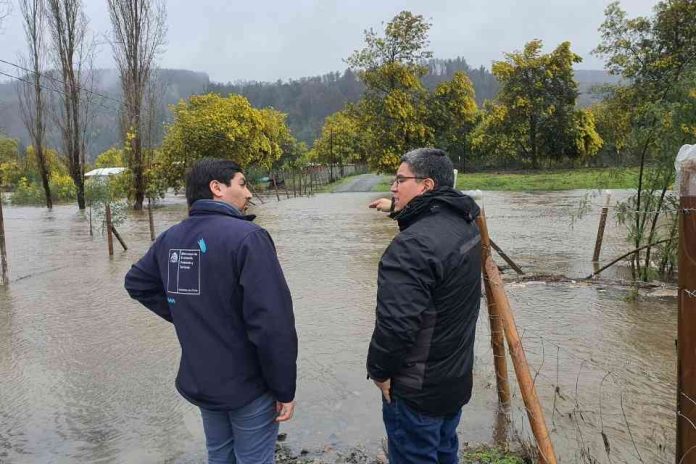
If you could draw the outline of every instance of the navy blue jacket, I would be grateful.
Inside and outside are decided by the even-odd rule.
[[[220,410],[233,409],[247,404],[269,390],[280,403],[294,400],[296,385],[297,340],[291,297],[270,236],[265,230],[251,222],[252,217],[242,215],[226,203],[210,200],[198,200],[191,208],[187,219],[163,232],[143,258],[131,267],[125,278],[125,287],[129,295],[166,320],[173,323],[182,349],[180,365],[176,381],[177,390],[193,404],[207,409]]]

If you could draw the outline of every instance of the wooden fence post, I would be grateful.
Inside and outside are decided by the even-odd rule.
[[[501,317],[491,291],[490,283],[484,268],[485,261],[491,254],[490,242],[484,210],[482,209],[477,221],[480,231],[482,247],[482,254],[481,258],[483,278],[488,309],[491,337],[491,344],[493,353],[496,378],[497,395],[500,405],[505,406],[509,405],[510,401],[510,394],[504,340],[504,331]]]
[[[693,425],[696,421],[696,226],[696,160],[690,160],[681,164],[681,185],[674,187],[680,190],[679,217],[678,307],[677,348],[677,369],[678,373],[677,388],[677,417],[676,462],[680,464],[696,464],[696,429]]]
[[[2,192],[0,189],[0,285],[5,286],[9,284],[8,269],[6,247],[5,239],[4,222],[2,204]]]
[[[598,263],[601,250],[606,223],[606,222],[611,195],[608,191],[607,193],[605,206],[601,210],[600,220],[598,228],[595,246],[592,261]]]
[[[152,199],[148,197],[148,218],[150,234],[151,241],[154,241],[156,237],[155,236],[155,232],[154,223]]]
[[[112,219],[110,204],[109,202],[106,202],[105,207],[106,224],[107,232],[107,236],[108,250],[109,256],[113,256],[114,252],[113,247]]]
[[[557,462],[555,454],[545,421],[543,411],[540,404],[526,358],[525,354],[515,323],[514,319],[498,268],[492,257],[488,256],[485,261],[485,270],[490,283],[491,292],[496,304],[497,312],[501,315],[510,355],[512,360],[518,382],[534,437],[535,437],[539,454],[539,462],[545,464],[556,464]]]

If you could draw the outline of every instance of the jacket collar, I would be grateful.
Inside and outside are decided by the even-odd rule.
[[[208,199],[196,200],[189,209],[189,216],[201,216],[218,214],[225,215],[248,221],[252,221],[257,217],[254,215],[244,215],[236,208],[224,202]]]
[[[389,216],[398,222],[399,228],[402,231],[420,219],[427,215],[435,212],[441,208],[445,208],[453,211],[468,222],[474,221],[480,212],[478,205],[468,196],[450,187],[441,187],[434,190],[427,192],[412,199],[402,210],[393,213]]]

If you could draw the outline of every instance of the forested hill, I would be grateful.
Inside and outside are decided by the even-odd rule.
[[[92,161],[98,154],[111,147],[121,143],[118,114],[122,92],[117,72],[113,70],[96,70],[94,74],[94,90],[90,121],[88,137],[87,158]],[[192,95],[205,93],[209,85],[208,74],[186,70],[159,69],[157,75],[154,92],[157,96],[155,119],[154,143],[159,144],[163,135],[164,125],[169,119],[168,105],[175,103]],[[21,116],[17,95],[16,81],[0,82],[0,132],[15,138],[19,138],[24,147],[29,141]],[[50,131],[47,135],[50,146],[55,147],[61,146],[56,131]],[[49,119],[49,127],[54,126]],[[45,85],[49,87],[50,82]]]
[[[363,87],[356,74],[349,69],[342,73],[336,72],[314,77],[308,77],[290,81],[264,82],[210,83],[210,91],[225,95],[231,93],[245,95],[254,106],[261,107],[271,106],[288,114],[288,124],[296,138],[310,145],[318,135],[325,117],[341,109],[348,103],[357,101],[362,95]],[[441,82],[451,79],[456,71],[465,71],[471,79],[475,89],[477,102],[481,105],[484,100],[493,98],[498,88],[495,78],[483,67],[476,69],[470,67],[462,57],[448,60],[434,59],[428,63],[429,72],[423,79],[425,86],[431,89]]]
[[[244,95],[257,107],[273,107],[288,114],[288,123],[296,138],[311,145],[319,133],[325,117],[343,108],[346,103],[357,101],[362,95],[363,87],[356,74],[350,70],[286,81],[264,82],[212,83],[205,73],[182,70],[163,69],[159,71],[158,87],[160,96],[156,126],[159,130],[155,133],[153,142],[157,144],[161,141],[163,130],[170,117],[167,106],[192,95],[213,92],[225,95],[232,93]],[[92,160],[101,152],[121,142],[118,120],[118,104],[121,94],[117,73],[113,70],[99,70],[95,79],[97,91],[111,99],[96,99],[100,102],[94,107],[88,152],[88,159]],[[498,83],[486,68],[471,68],[462,57],[448,60],[434,59],[428,63],[429,72],[423,79],[425,85],[431,89],[441,82],[451,79],[456,71],[465,71],[472,80],[479,106],[487,99],[493,99],[498,89]],[[28,138],[21,119],[17,99],[15,82],[0,83],[0,132],[21,139],[23,145],[28,144]],[[581,93],[578,105],[585,106],[597,99],[588,92],[594,85],[618,81],[604,71],[577,70],[576,77]],[[49,134],[49,143],[58,148],[57,134]]]

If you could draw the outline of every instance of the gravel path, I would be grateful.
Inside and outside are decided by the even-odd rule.
[[[363,175],[356,176],[349,182],[338,187],[334,191],[334,193],[357,192],[369,192],[382,180],[382,176],[371,174],[361,174]]]

